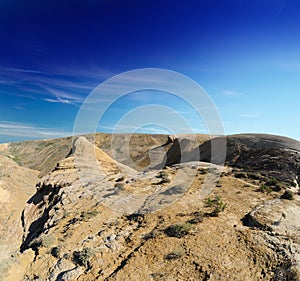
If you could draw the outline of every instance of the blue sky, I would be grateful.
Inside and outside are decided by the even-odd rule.
[[[0,142],[18,141],[29,139],[59,137],[72,134],[75,120],[82,103],[95,87],[117,74],[134,69],[145,68],[162,68],[182,73],[197,82],[209,95],[219,111],[226,134],[247,132],[279,134],[300,140],[300,133],[296,126],[300,123],[300,3],[296,0],[254,0],[166,1],[131,0],[114,1],[106,0],[40,1],[2,0],[0,6]],[[114,103],[105,115],[98,130],[112,133],[122,116],[135,108],[152,104],[168,106],[184,118],[194,131],[203,133],[207,131],[196,114],[192,114],[189,107],[174,97],[165,93],[147,91],[143,94],[131,94]],[[168,128],[155,125],[137,130],[141,132],[168,132]],[[131,132],[133,119],[128,118],[118,131]],[[174,118],[167,118],[162,110],[161,114],[171,126]],[[145,113],[150,121],[153,114],[147,109]],[[175,133],[186,133],[179,128]]]

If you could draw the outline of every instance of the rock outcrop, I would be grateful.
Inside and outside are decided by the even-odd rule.
[[[240,135],[233,135],[225,137],[216,137],[202,144],[190,152],[181,156],[181,162],[192,161],[190,159],[219,164],[224,163],[230,167],[239,168],[248,171],[257,171],[269,177],[273,177],[281,181],[289,183],[300,183],[300,142],[284,137],[270,135],[256,134],[244,134]],[[170,150],[170,155],[176,155],[175,150],[179,155],[179,146],[174,145]],[[179,156],[172,163],[172,164],[180,162]],[[212,146],[214,146],[215,152],[212,156]]]
[[[274,250],[277,254],[277,259],[281,261],[275,271],[274,280],[297,280],[300,276],[300,215],[299,217],[300,209],[300,205],[299,201],[293,201],[276,199],[268,201],[261,205],[257,206],[243,218],[244,225],[256,229],[257,236],[264,241],[268,247]]]

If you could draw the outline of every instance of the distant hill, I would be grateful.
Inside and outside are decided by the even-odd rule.
[[[267,176],[276,178],[281,181],[290,182],[294,182],[300,184],[300,142],[286,137],[262,134],[239,134],[226,136],[226,138],[216,137],[201,144],[193,149],[186,150],[185,147],[190,146],[191,141],[187,139],[179,140],[172,145],[168,151],[166,164],[171,165],[182,162],[194,161],[215,162],[217,165],[219,158],[212,159],[212,141],[216,147],[224,145],[226,151],[225,164],[234,168],[239,168],[249,172],[259,172]]]
[[[268,176],[273,177],[281,181],[290,182],[296,182],[300,185],[300,142],[289,138],[278,136],[262,134],[239,134],[239,135],[226,136],[226,164],[232,167],[243,169],[247,171],[252,171],[259,172]],[[199,147],[201,156],[200,161],[210,161],[210,150],[211,142],[209,141]],[[218,142],[218,137],[212,141]]]
[[[86,138],[97,146],[111,156],[117,156],[119,162],[130,166],[130,165],[134,164],[136,168],[142,169],[150,164],[151,160],[150,157],[154,157],[157,147],[163,147],[165,152],[168,148],[168,135],[156,134],[114,134],[97,133],[95,134],[85,135]],[[38,140],[15,143],[10,143],[8,146],[8,151],[21,166],[40,171],[40,176],[42,176],[53,170],[56,164],[57,163],[71,153],[73,140],[72,136],[71,137],[63,138],[44,140]],[[199,144],[208,139],[209,137],[205,135],[197,135],[192,138],[197,140]],[[127,147],[129,147],[129,155],[127,155]]]

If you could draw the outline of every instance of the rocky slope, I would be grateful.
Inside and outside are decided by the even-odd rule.
[[[22,240],[23,232],[22,226],[20,218],[26,201],[35,193],[35,185],[38,179],[38,171],[33,170],[21,167],[13,160],[13,156],[8,153],[7,145],[0,145],[0,280],[2,280],[2,276],[5,272],[18,258],[19,247]]]
[[[293,186],[291,179],[297,180],[298,141],[289,144],[288,140],[271,136],[231,136],[227,138],[226,167],[207,163],[209,159],[209,142],[205,142],[205,138],[197,139],[196,143],[185,136],[178,140],[162,136],[136,136],[131,142],[131,160],[125,158],[127,151],[123,148],[119,150],[120,163],[113,160],[114,152],[107,146],[111,138],[104,134],[92,145],[90,136],[78,138],[74,143],[74,147],[59,157],[56,165],[52,170],[37,181],[35,194],[27,201],[23,213],[17,213],[15,223],[20,228],[13,248],[19,247],[20,251],[10,261],[11,269],[6,271],[4,280],[208,280],[299,280],[300,266],[300,200],[297,186]],[[28,183],[28,192],[32,191],[32,182],[39,172],[19,167],[7,157],[7,146],[0,161],[7,161],[34,178],[24,178],[23,187]],[[200,153],[200,159],[190,157],[195,145]],[[127,136],[120,136],[112,148],[117,148]],[[278,173],[285,167],[288,177],[281,178]],[[139,146],[138,141],[147,138],[150,144]],[[152,169],[160,161],[165,164],[163,169]],[[182,146],[179,159],[177,154],[178,144]],[[145,169],[152,159],[154,164]],[[6,240],[1,245],[10,245]],[[276,153],[277,163],[273,158]],[[21,187],[15,183],[16,189]]]
[[[295,140],[280,136],[257,134],[242,134],[223,137],[216,137],[201,144],[190,151],[186,151],[180,156],[180,142],[176,143],[170,148],[168,160],[165,162],[169,165],[182,162],[195,161],[200,161],[217,163],[224,163],[229,166],[241,169],[250,172],[258,172],[269,177],[273,177],[288,184],[297,185],[300,183],[300,143]],[[212,160],[212,152],[213,148],[216,152]],[[184,141],[189,143],[189,140]]]
[[[229,166],[245,169],[249,171],[259,171],[282,181],[288,182],[290,181],[300,183],[299,177],[300,175],[300,142],[287,138],[278,136],[266,135],[234,135],[226,138],[227,146],[226,162]],[[208,150],[207,147],[204,143],[200,148],[200,153]]]

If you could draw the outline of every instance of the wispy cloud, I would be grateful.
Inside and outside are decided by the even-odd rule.
[[[110,77],[111,73],[107,71],[96,69],[95,72],[68,70],[54,71],[53,73],[32,69],[2,67],[0,70],[1,79],[0,84],[5,86],[5,92],[12,95],[43,100],[47,102],[68,104],[77,106],[78,104],[82,103],[86,96],[97,86],[102,82],[104,77],[106,78]]]
[[[37,74],[50,75],[49,73],[36,70],[27,69],[17,68],[4,68],[4,70],[14,72],[29,73],[33,74]]]
[[[239,92],[234,90],[226,90],[222,92],[224,93],[223,94],[226,96],[239,96],[243,94]]]
[[[240,117],[245,118],[257,118],[258,116],[254,114],[241,114]]]
[[[71,93],[67,93],[67,92],[55,89],[53,88],[45,87],[43,88],[55,98],[43,98],[43,100],[48,102],[55,103],[71,104],[75,105],[83,103],[84,97]]]
[[[36,126],[32,124],[16,122],[8,121],[0,121],[0,135],[5,136],[17,137],[24,138],[51,138],[68,136],[72,135],[72,132],[60,131],[62,130],[45,128]]]
[[[20,110],[24,110],[24,107],[17,105],[13,107],[15,108],[13,109]]]
[[[60,99],[62,98],[56,99],[46,98],[42,100],[52,103],[58,103],[69,104],[71,103],[70,100],[64,99]]]

